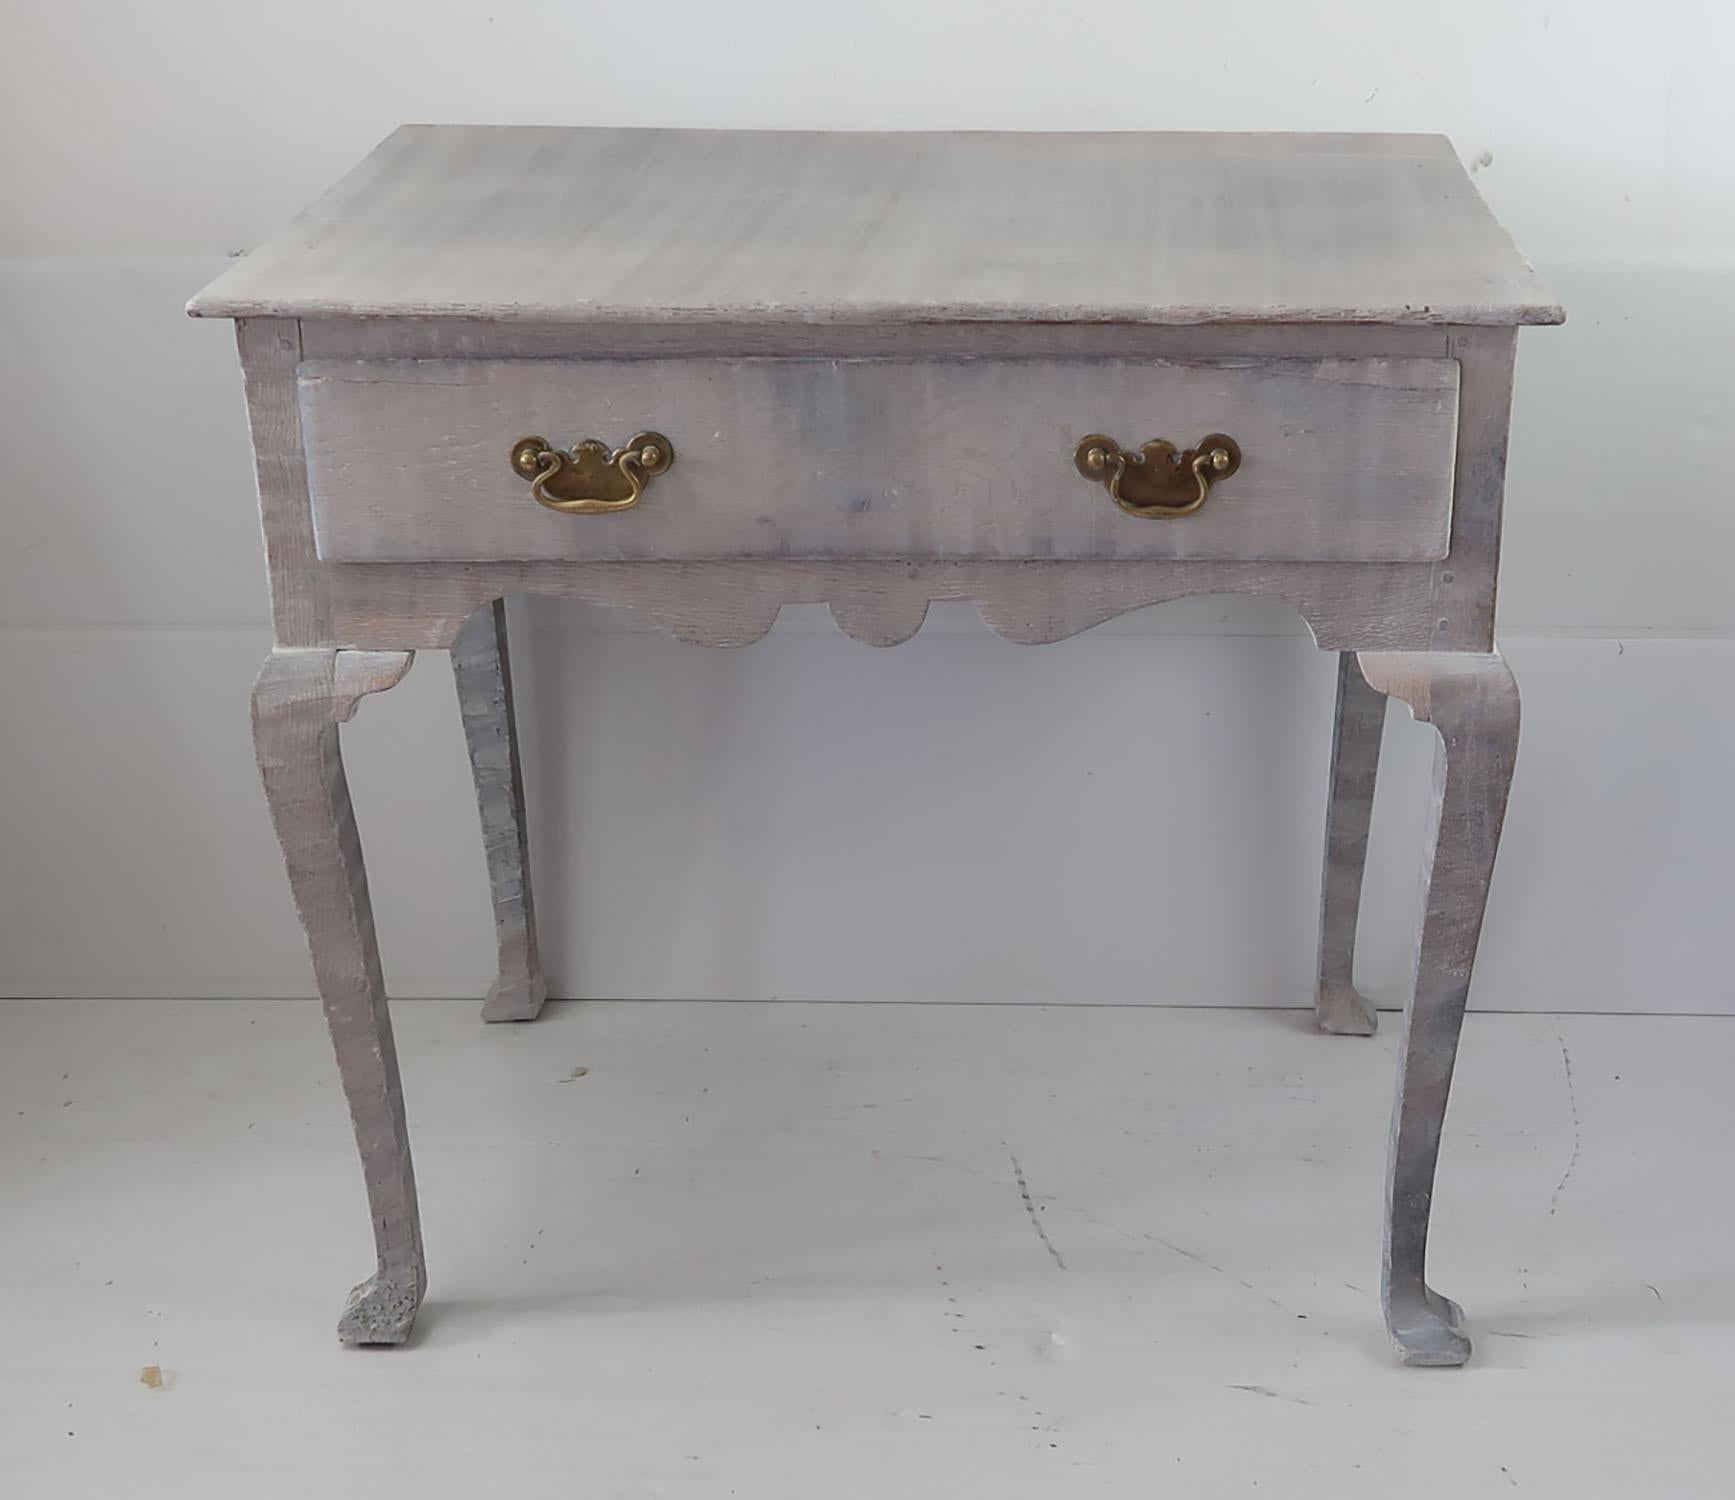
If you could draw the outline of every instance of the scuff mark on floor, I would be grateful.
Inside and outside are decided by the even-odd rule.
[[[1036,1234],[1049,1255],[1053,1258],[1058,1268],[1064,1271],[1066,1267],[1063,1258],[1048,1236],[1040,1220],[1037,1208],[1034,1204],[1023,1170],[1015,1154],[1008,1153],[1014,1173],[1016,1184],[1029,1220]]]
[[[1156,1235],[1146,1235],[1149,1239],[1174,1253],[1224,1277],[1287,1314],[1292,1313],[1291,1309],[1243,1278],[1201,1255]]]
[[[1129,1230],[1073,1207],[1066,1207],[1066,1212],[1086,1222],[1107,1230],[1133,1242],[1153,1243],[1227,1279],[1283,1313],[1305,1321],[1307,1315],[1298,1313],[1250,1282],[1208,1258],[1149,1231],[1143,1230]]]
[[[1301,1397],[1279,1392],[1265,1386],[1256,1384],[1230,1384],[1227,1388],[1273,1399],[1286,1401],[1302,1405],[1312,1405],[1309,1401]]]
[[[1548,1211],[1549,1218],[1555,1216],[1561,1195],[1578,1163],[1581,1146],[1581,1122],[1577,1104],[1570,1054],[1557,1024],[1554,1029],[1560,1049],[1573,1132],[1573,1141],[1571,1153],[1565,1169],[1553,1193]]]

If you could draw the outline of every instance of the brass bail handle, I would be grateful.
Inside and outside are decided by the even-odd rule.
[[[520,438],[512,447],[509,460],[515,473],[531,483],[532,497],[545,507],[566,514],[607,514],[636,507],[650,480],[671,468],[675,455],[671,442],[660,433],[647,431],[635,434],[625,445],[612,451],[598,439],[585,439],[563,453],[538,436]]]
[[[1103,483],[1119,508],[1140,518],[1178,519],[1197,512],[1209,497],[1213,484],[1234,474],[1242,464],[1239,445],[1226,434],[1215,433],[1202,438],[1196,446],[1182,451],[1166,440],[1147,441],[1137,453],[1129,453],[1108,437],[1095,433],[1080,440],[1075,453],[1075,465],[1084,478]]]

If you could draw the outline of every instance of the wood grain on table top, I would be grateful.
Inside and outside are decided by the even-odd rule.
[[[1510,324],[1560,322],[1562,310],[1483,203],[1445,137],[1435,135],[856,133],[409,125],[400,128],[322,199],[191,301],[197,316],[446,316],[552,322],[1012,322]]]

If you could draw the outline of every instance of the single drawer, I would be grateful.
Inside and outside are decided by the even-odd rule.
[[[300,367],[299,390],[318,555],[333,561],[637,560],[750,558],[1231,559],[1282,561],[1428,561],[1447,556],[1459,387],[1455,360],[1402,358],[1242,359],[1179,363],[1123,359],[569,359],[313,360]],[[516,440],[538,434],[562,450],[592,437],[617,448],[641,430],[666,434],[676,457],[630,510],[570,515],[540,505],[509,459]],[[1241,463],[1182,519],[1130,515],[1074,465],[1081,438],[1102,433],[1130,452],[1159,437],[1185,449],[1218,432],[1236,440]]]

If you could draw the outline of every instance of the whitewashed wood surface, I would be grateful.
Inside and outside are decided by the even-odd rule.
[[[704,321],[1115,320],[1143,323],[1237,322],[1558,323],[1562,310],[1485,207],[1445,137],[1433,135],[918,133],[757,132],[411,125],[400,128],[335,189],[196,297],[189,309],[199,316],[465,316],[558,322],[648,318]]]
[[[400,1006],[399,1035],[433,1252],[429,1303],[413,1349],[342,1352],[329,1339],[330,1292],[367,1260],[369,1236],[329,1050],[314,1003],[0,1005],[0,1175],[6,1183],[0,1442],[13,1495],[185,1500],[513,1496],[790,1500],[1045,1500],[1149,1494],[1330,1500],[1712,1499],[1725,1493],[1731,1195],[1710,1191],[1729,1159],[1735,1020],[1471,1016],[1437,1199],[1436,1272],[1473,1310],[1478,1363],[1452,1374],[1394,1368],[1377,1317],[1379,1186],[1397,1028],[1367,1042],[1317,1036],[1305,1015],[1097,1008],[655,1005],[554,1006],[535,1027],[483,1027],[471,1003]]]
[[[1426,561],[1447,555],[1458,406],[1455,360],[1368,358],[1176,361],[932,359],[310,360],[299,366],[298,387],[319,556],[336,561],[911,557]],[[1219,483],[1199,513],[1174,522],[1129,516],[1073,465],[1079,439],[1100,431],[1130,450],[1159,437],[1188,449],[1212,432],[1228,432],[1242,448],[1241,470]],[[516,439],[536,433],[561,449],[591,437],[617,448],[642,429],[667,434],[677,458],[630,513],[568,516],[540,507],[506,459]]]

